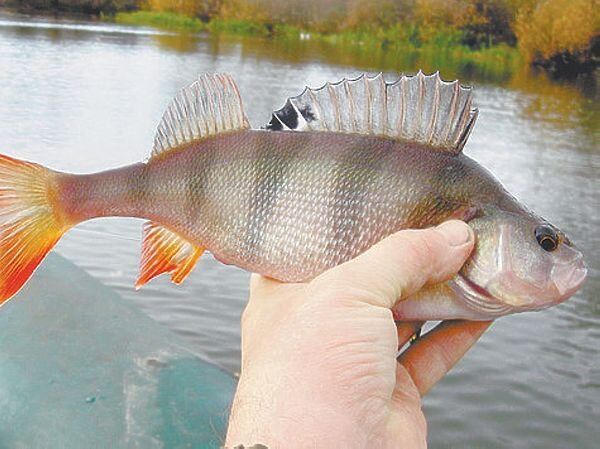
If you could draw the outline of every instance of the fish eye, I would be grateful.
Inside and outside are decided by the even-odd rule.
[[[551,227],[547,225],[538,225],[535,230],[535,236],[538,243],[545,251],[552,252],[558,247],[559,243],[559,238],[555,230]]]

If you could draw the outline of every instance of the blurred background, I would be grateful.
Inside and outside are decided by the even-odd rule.
[[[266,124],[272,112],[307,85],[317,87],[328,81],[382,71],[390,82],[401,73],[440,71],[442,78],[475,85],[475,103],[481,115],[464,151],[492,171],[519,199],[567,233],[584,251],[590,270],[588,281],[575,297],[551,310],[501,318],[450,375],[425,398],[425,412],[430,422],[429,437],[431,448],[597,448],[600,413],[600,196],[600,105],[598,91],[600,48],[600,6],[597,0],[297,0],[293,2],[269,0],[0,0],[0,152],[65,171],[87,173],[141,161],[149,154],[156,125],[173,94],[204,72],[230,72],[238,83],[250,121],[255,128]],[[113,218],[94,220],[74,228],[55,249],[184,339],[197,354],[235,373],[239,370],[239,318],[246,301],[248,273],[222,265],[206,253],[185,283],[177,288],[163,276],[136,292],[132,287],[138,271],[142,220]]]

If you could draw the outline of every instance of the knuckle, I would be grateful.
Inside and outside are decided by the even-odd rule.
[[[428,237],[429,231],[412,231],[411,233],[401,237],[402,239],[402,256],[405,261],[410,262],[411,265],[420,272],[428,272],[435,258],[435,249]]]
[[[316,278],[311,282],[307,284],[307,292],[314,297],[318,297],[322,295],[327,296],[337,292],[338,289],[347,283],[345,272],[340,273],[341,268],[337,267],[337,269],[327,271]]]
[[[348,281],[344,282],[340,279],[333,277],[331,282],[326,281],[313,284],[309,284],[306,290],[307,296],[311,298],[312,302],[316,304],[323,304],[342,299],[351,295],[351,285]]]
[[[307,288],[312,291],[328,295],[336,294],[347,289],[349,285],[354,285],[359,280],[363,278],[366,270],[370,269],[363,263],[359,263],[356,261],[349,261],[324,272],[307,284]]]

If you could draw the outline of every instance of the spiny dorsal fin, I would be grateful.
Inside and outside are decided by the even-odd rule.
[[[420,70],[415,76],[403,76],[395,82],[386,83],[381,73],[373,77],[363,75],[353,80],[344,79],[336,83],[328,83],[317,89],[306,88],[300,95],[288,99],[282,108],[274,112],[266,130],[327,131],[378,135],[406,141],[414,141],[457,154],[462,150],[474,125],[478,111],[471,108],[473,88],[460,85],[458,81],[446,82],[440,79],[438,72],[425,76]]]
[[[242,101],[237,86],[232,78],[226,74],[202,74],[199,79],[183,89],[174,97],[164,114],[156,132],[153,149],[151,157],[183,144],[200,139],[204,137],[232,130],[248,129],[250,125],[243,109]]]
[[[173,232],[151,221],[144,224],[142,256],[140,264],[140,273],[135,284],[137,290],[150,280],[163,273],[170,273],[172,282],[178,284],[182,283],[192,270],[204,249],[196,246]]]

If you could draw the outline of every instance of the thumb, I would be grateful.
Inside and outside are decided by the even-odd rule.
[[[474,241],[474,233],[466,223],[456,220],[451,220],[436,227],[423,230],[404,230],[391,235],[354,259],[324,273],[314,280],[320,285],[355,293],[366,302],[383,307],[390,308],[399,300],[411,295],[427,284],[432,284],[448,280],[459,271],[473,249]]]

